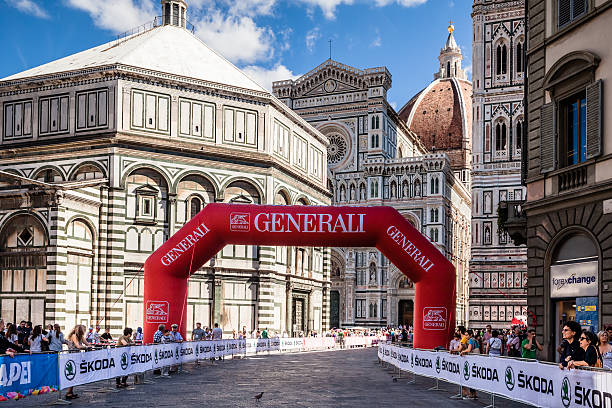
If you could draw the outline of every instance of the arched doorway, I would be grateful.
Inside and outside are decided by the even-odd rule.
[[[413,326],[414,314],[414,304],[412,300],[400,300],[398,303],[398,325],[402,326],[404,325],[409,326]]]
[[[575,320],[585,329],[595,332],[599,331],[599,251],[593,239],[586,232],[578,231],[563,236],[554,247],[551,257],[550,272],[550,296],[552,305],[556,318],[553,322],[556,345],[561,341],[561,329],[567,321]]]
[[[340,327],[340,296],[339,292],[334,290],[335,291],[330,291],[330,328],[336,328]]]

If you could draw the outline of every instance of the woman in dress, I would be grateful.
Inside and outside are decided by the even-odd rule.
[[[603,368],[607,369],[612,370],[612,346],[610,343],[608,332],[603,330],[598,333],[599,343],[600,341],[599,347],[599,351],[603,364]]]
[[[77,351],[86,350],[90,345],[85,338],[86,327],[83,325],[76,325],[72,330],[68,336],[67,343],[70,351]],[[66,399],[70,400],[71,399],[78,398],[78,394],[74,394],[74,387],[69,387],[66,392]]]
[[[30,348],[30,355],[34,352],[42,352],[42,342],[46,342],[50,341],[42,334],[42,325],[36,325],[33,330],[31,335],[28,341]]]

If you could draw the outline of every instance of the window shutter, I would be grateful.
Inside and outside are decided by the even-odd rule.
[[[572,0],[559,0],[558,5],[558,27],[562,27],[571,21],[571,6]]]
[[[585,13],[587,9],[587,0],[574,0],[572,14],[572,20],[573,20],[579,17]]]
[[[598,80],[586,88],[587,111],[586,116],[586,157],[589,159],[599,156],[601,154],[602,146],[601,130],[602,124],[602,99],[602,80]]]
[[[553,102],[542,106],[540,112],[540,172],[543,173],[549,172],[555,169],[556,163],[556,136],[555,111]]]

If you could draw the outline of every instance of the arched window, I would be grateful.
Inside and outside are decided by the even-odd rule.
[[[437,177],[434,182],[435,186],[435,194],[439,194],[439,180]]]
[[[376,123],[375,118],[373,115],[372,118],[371,128],[373,129],[377,128],[375,127]]]
[[[496,73],[497,75],[501,75],[502,71],[501,72],[501,68],[502,52],[501,45],[498,45],[496,48],[496,59],[495,63],[496,69]]]
[[[198,197],[192,197],[190,201],[190,219],[192,219],[201,211],[202,207],[202,202],[200,198]]]
[[[373,304],[373,313],[372,317],[377,317],[377,304],[375,304],[377,303]]]
[[[446,69],[446,76],[449,77],[451,76],[450,67],[451,67],[450,62],[447,62]]]
[[[430,187],[430,194],[435,194],[435,179],[432,179]]]
[[[497,123],[496,128],[496,145],[495,147],[497,151],[505,151],[507,148],[507,127],[505,122],[500,122],[502,123]]]
[[[519,119],[516,123],[515,140],[515,148],[519,151],[522,147],[522,143],[523,125],[523,121]]]
[[[378,116],[375,117],[376,121],[376,127],[374,128],[379,129],[380,127],[380,120]]]
[[[502,62],[501,66],[502,74],[506,74],[507,72],[507,48],[505,44],[502,47]]]
[[[523,44],[520,42],[518,42],[516,48],[516,59],[517,73],[521,73],[524,72],[523,63]]]
[[[375,305],[371,304],[369,306],[369,317],[374,317],[374,306]]]

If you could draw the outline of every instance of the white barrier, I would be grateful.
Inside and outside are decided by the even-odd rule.
[[[204,341],[146,345],[111,348],[86,352],[63,353],[59,355],[60,389],[132,374],[141,373],[167,366],[193,362],[199,359],[207,359],[235,355],[246,355],[272,351],[277,352],[306,351],[336,348],[335,337],[313,337],[311,338],[284,338]],[[347,337],[354,339],[353,344],[365,346],[371,345],[375,337]]]
[[[566,407],[612,408],[612,372],[600,370],[561,370],[557,365],[532,361],[474,355],[459,356],[443,352],[416,350],[384,343],[379,343],[378,359],[395,366],[404,371],[408,371],[418,375],[437,378],[466,387],[477,389],[536,406],[551,407]]]

